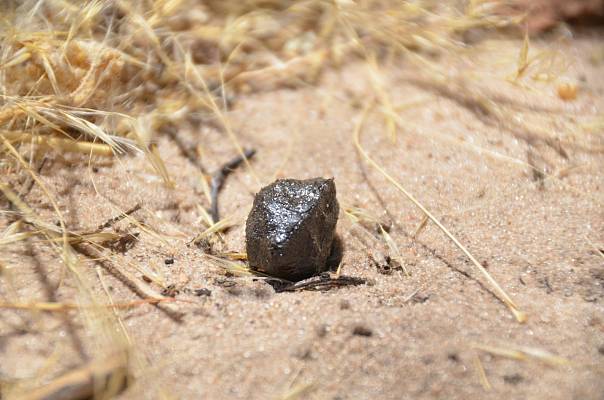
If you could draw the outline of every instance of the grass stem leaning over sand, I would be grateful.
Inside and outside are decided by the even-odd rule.
[[[363,148],[360,143],[360,135],[362,128],[367,116],[373,105],[370,101],[364,108],[359,120],[356,125],[353,134],[354,145],[366,162],[377,170],[401,192],[429,218],[470,260],[474,264],[487,280],[494,289],[500,299],[508,307],[515,317],[518,322],[523,323],[526,321],[527,317],[500,286],[459,240],[435,217],[408,191],[371,158]]]

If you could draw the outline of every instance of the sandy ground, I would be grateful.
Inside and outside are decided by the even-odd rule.
[[[228,115],[241,144],[258,150],[252,169],[240,169],[229,177],[220,197],[222,216],[232,216],[238,224],[226,233],[222,251],[244,251],[244,222],[256,191],[276,177],[335,177],[341,208],[359,206],[392,225],[391,232],[410,276],[397,269],[384,275],[371,259],[379,257],[383,242],[366,238],[342,212],[337,229],[344,242],[343,274],[368,279],[366,285],[315,292],[276,293],[265,281],[228,276],[188,242],[201,230],[197,205],[208,206],[200,184],[200,172],[180,151],[202,143],[205,167],[211,172],[237,153],[225,134],[205,123],[196,130],[177,130],[180,147],[167,135],[161,136],[159,148],[177,188],[165,189],[142,155],[89,163],[76,158],[52,156],[41,172],[43,180],[57,197],[71,229],[89,230],[138,203],[143,209],[132,215],[162,235],[164,242],[125,220],[114,228],[140,233],[139,240],[111,264],[81,263],[93,291],[101,293],[98,271],[116,303],[140,299],[110,268],[126,271],[142,282],[143,272],[165,286],[173,285],[177,299],[190,301],[117,310],[135,350],[134,382],[121,398],[238,399],[285,398],[299,390],[298,399],[464,399],[468,398],[601,399],[604,395],[604,259],[591,244],[604,244],[604,158],[602,133],[577,138],[564,128],[593,118],[604,110],[604,66],[593,57],[603,51],[600,33],[590,33],[557,45],[573,64],[567,75],[581,85],[577,101],[562,102],[551,85],[534,91],[518,89],[504,80],[513,65],[497,65],[486,55],[468,65],[451,65],[451,71],[472,68],[479,84],[517,107],[508,119],[526,118],[559,140],[566,157],[543,141],[527,139],[531,131],[515,130],[413,80],[413,71],[402,61],[382,71],[395,105],[420,100],[420,105],[399,112],[407,124],[393,144],[376,114],[368,119],[361,140],[367,152],[436,215],[462,241],[529,316],[526,324],[518,324],[473,265],[431,223],[414,241],[411,236],[423,217],[390,183],[359,159],[351,138],[360,110],[355,105],[369,97],[364,65],[353,64],[326,75],[318,86],[278,90],[239,97]],[[0,315],[0,375],[5,397],[16,396],[18,385],[38,385],[102,352],[106,341],[85,314],[1,310]],[[0,296],[7,302],[46,301],[76,302],[74,280],[62,281],[64,266],[52,251],[31,240],[2,247],[3,274],[0,278]],[[476,344],[510,348],[525,346],[546,351],[571,361],[568,365],[552,366],[531,357],[522,362],[475,349]],[[37,186],[25,198],[41,215],[51,218],[50,204]],[[517,52],[520,42],[490,44],[499,52]],[[530,162],[556,176],[539,180],[526,163]],[[491,389],[481,383],[476,360],[480,360]],[[210,289],[210,296],[194,296],[194,289]],[[6,178],[20,185],[16,176]]]

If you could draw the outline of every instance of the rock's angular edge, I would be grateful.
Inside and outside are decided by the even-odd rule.
[[[280,179],[261,189],[254,199],[253,206],[246,223],[246,245],[249,265],[253,269],[273,276],[292,281],[297,281],[308,278],[328,269],[326,263],[331,251],[340,206],[337,201],[334,179],[315,178],[306,180]]]

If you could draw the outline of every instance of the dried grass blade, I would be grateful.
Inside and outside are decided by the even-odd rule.
[[[491,276],[486,270],[454,235],[435,217],[409,192],[368,155],[360,143],[360,134],[363,124],[372,105],[369,102],[364,109],[360,121],[356,124],[353,136],[354,144],[357,149],[366,162],[377,170],[402,193],[430,219],[470,260],[483,275],[494,289],[501,300],[506,304],[516,318],[518,322],[523,323],[526,321],[526,314],[520,310],[509,296]]]
[[[566,365],[571,362],[565,358],[555,355],[544,350],[537,348],[525,346],[515,346],[513,345],[505,347],[480,344],[475,344],[472,346],[476,349],[484,351],[491,354],[522,361],[526,361],[530,358],[534,358],[549,365],[555,366]]]

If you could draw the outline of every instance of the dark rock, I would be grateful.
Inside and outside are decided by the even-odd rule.
[[[358,325],[353,328],[352,334],[357,336],[370,337],[373,335],[373,331],[369,328],[365,326],[361,325]]]
[[[434,360],[434,357],[430,355],[426,355],[421,357],[421,361],[422,361],[424,365],[429,365],[433,364]]]
[[[211,290],[205,288],[195,289],[194,294],[197,296],[211,296],[212,293]]]
[[[351,305],[349,301],[345,299],[344,299],[340,301],[340,309],[342,310],[346,310],[351,308]]]
[[[307,345],[304,345],[295,352],[294,355],[297,358],[305,361],[314,359],[313,358],[312,347]]]
[[[517,373],[509,375],[504,375],[504,377],[503,378],[505,383],[513,385],[516,385],[520,383],[524,380],[523,376]]]
[[[323,338],[328,334],[329,330],[329,326],[326,324],[320,324],[315,328],[317,336],[320,338]]]
[[[424,294],[417,292],[419,293],[414,294],[411,300],[414,303],[419,303],[417,304],[425,303],[430,297],[430,295],[428,294]]]
[[[333,262],[330,258],[336,225],[339,211],[339,207],[336,197],[336,189],[333,179],[316,178],[307,180],[283,179],[264,187],[255,197],[253,207],[246,222],[246,245],[249,264],[251,268],[269,275],[291,281],[299,281],[313,276],[327,270]]]

